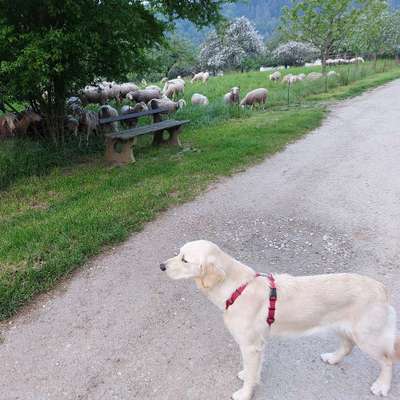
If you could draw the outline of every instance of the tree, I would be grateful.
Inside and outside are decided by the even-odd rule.
[[[289,39],[295,40],[308,43],[318,49],[324,73],[326,69],[326,61],[329,57],[334,49],[340,47],[341,42],[347,37],[350,37],[357,28],[357,21],[360,15],[363,11],[363,5],[368,1],[364,0],[353,1],[355,0],[292,0],[292,8],[284,7],[280,29],[285,35]]]
[[[63,120],[65,109],[65,97],[101,77],[112,79],[122,79],[130,70],[142,71],[147,67],[146,50],[163,43],[165,31],[170,28],[170,22],[176,18],[186,18],[201,26],[219,21],[219,8],[224,0],[205,0],[198,2],[187,0],[43,0],[32,1],[18,0],[0,0],[0,85],[6,97],[29,103],[34,107],[40,110],[45,117],[47,128],[55,143],[63,139]]]
[[[378,0],[374,0],[366,7],[365,11],[360,17],[358,21],[359,29],[355,32],[353,40],[353,46],[359,49],[363,52],[372,55],[375,61],[375,66],[378,55],[394,55],[400,43],[400,15],[398,11],[394,13],[390,11],[387,1]]]
[[[293,41],[288,42],[280,45],[274,50],[272,54],[274,58],[278,64],[289,65],[302,65],[306,62],[313,61],[318,55],[318,50],[310,44],[306,43],[299,42]]]
[[[200,60],[202,66],[207,67],[214,70],[225,67],[234,69],[239,68],[243,69],[247,60],[257,56],[263,52],[264,48],[261,37],[256,30],[253,24],[246,17],[242,17],[234,20],[226,26],[221,28],[219,33],[214,31],[210,33],[201,47]]]

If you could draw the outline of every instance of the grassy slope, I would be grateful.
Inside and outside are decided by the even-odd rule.
[[[233,74],[209,83],[206,88],[197,84],[189,88],[187,95],[199,90],[209,96],[211,103],[207,110],[189,107],[181,112],[180,117],[188,117],[194,122],[184,133],[185,150],[148,147],[148,138],[143,139],[136,154],[137,163],[123,168],[110,168],[103,163],[101,155],[77,167],[54,168],[48,176],[24,178],[18,181],[6,191],[0,192],[0,319],[9,316],[36,293],[51,287],[57,279],[100,251],[104,245],[120,241],[133,231],[139,230],[145,222],[151,220],[159,211],[192,198],[217,177],[234,173],[237,169],[255,162],[281,149],[289,142],[318,126],[324,116],[324,109],[314,105],[307,105],[306,96],[316,99],[322,89],[321,82],[296,86],[294,100],[303,106],[278,111],[260,112],[239,111],[235,108],[227,108],[219,100],[222,93],[235,84],[240,84],[242,91],[265,84],[265,74],[251,73],[242,75]],[[342,98],[399,76],[399,69],[387,73],[367,77],[363,80],[343,88],[334,89],[328,94],[319,95],[319,99]],[[277,110],[285,104],[286,88],[280,84],[273,86],[268,82],[270,89],[270,105]]]

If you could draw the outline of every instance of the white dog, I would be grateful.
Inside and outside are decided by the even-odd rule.
[[[201,240],[188,243],[181,248],[178,255],[161,264],[160,268],[172,279],[194,278],[198,287],[223,313],[225,325],[240,346],[243,362],[243,370],[237,375],[244,382],[243,387],[232,395],[233,400],[250,400],[260,377],[264,344],[268,336],[297,334],[317,332],[328,328],[336,332],[341,340],[341,347],[334,352],[320,355],[323,361],[330,364],[336,364],[349,354],[355,344],[366,353],[379,362],[381,369],[380,375],[370,389],[376,395],[386,396],[390,390],[393,363],[400,360],[400,337],[396,337],[396,314],[394,308],[390,305],[387,291],[382,284],[370,278],[354,274],[336,274],[296,277],[285,274],[275,275],[272,280],[263,276],[256,276],[255,271],[226,254],[216,244]],[[275,283],[277,292],[276,313],[270,298],[271,288]],[[232,294],[240,287],[241,294]],[[272,319],[266,322],[267,317],[272,315]]]

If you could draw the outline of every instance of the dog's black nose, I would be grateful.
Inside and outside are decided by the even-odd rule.
[[[167,270],[166,269],[166,265],[163,263],[160,264],[160,269],[163,271]]]

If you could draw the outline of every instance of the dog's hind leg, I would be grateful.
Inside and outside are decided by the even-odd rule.
[[[387,396],[391,386],[393,363],[394,353],[396,322],[396,315],[392,306],[385,304],[377,304],[379,305],[370,306],[368,310],[360,319],[354,327],[354,340],[361,350],[368,354],[380,364],[381,370],[380,374],[378,378],[371,387],[372,393],[378,396]]]
[[[342,332],[336,332],[340,338],[341,342],[339,349],[334,352],[330,353],[325,353],[321,354],[321,359],[326,363],[333,365],[338,363],[342,361],[344,357],[351,353],[354,346],[354,342],[346,333]]]

